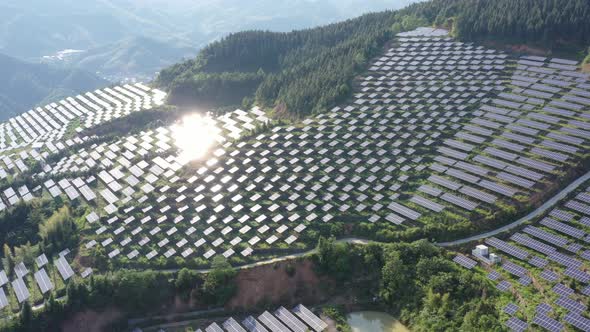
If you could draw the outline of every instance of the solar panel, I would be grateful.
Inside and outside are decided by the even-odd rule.
[[[535,312],[538,313],[543,314],[545,315],[553,311],[553,309],[549,304],[545,303],[541,303],[536,307]]]
[[[487,276],[487,278],[493,281],[495,281],[501,278],[501,274],[494,270],[492,270]]]
[[[587,310],[587,306],[577,301],[571,299],[565,296],[562,296],[556,300],[555,304],[566,309],[571,312],[576,312],[581,313],[586,311]]]
[[[280,306],[273,314],[282,321],[286,325],[292,330],[296,332],[304,332],[308,331],[307,326],[303,323],[294,315],[285,308]]]
[[[5,292],[3,288],[1,286],[0,288],[0,310],[4,308],[9,305],[9,302]]]
[[[225,332],[218,324],[214,322],[206,328],[205,329],[206,332]]]
[[[512,286],[509,281],[504,280],[504,281],[499,282],[496,286],[497,289],[501,291],[508,291]]]
[[[56,265],[61,276],[63,280],[67,280],[73,276],[74,275],[74,271],[72,269],[70,265],[64,257],[63,256],[56,260],[55,260],[54,264]]]
[[[525,260],[530,255],[526,251],[518,248],[505,242],[494,237],[485,240],[485,243],[498,249],[508,254],[520,259]]]
[[[548,281],[554,282],[558,280],[559,278],[559,276],[554,272],[550,270],[545,270],[540,273],[540,277]]]
[[[474,268],[477,264],[477,262],[463,255],[458,254],[453,260],[456,263],[468,269],[470,269]]]
[[[22,278],[18,278],[12,281],[12,286],[14,290],[17,297],[17,302],[21,303],[27,300],[30,296],[30,295],[29,291],[24,282]]]
[[[250,332],[268,332],[268,329],[267,329],[259,322],[253,317],[252,316],[248,316],[247,318],[242,321],[242,323],[246,329]]]
[[[246,332],[246,330],[242,327],[239,324],[234,318],[231,317],[228,319],[222,324],[225,329],[229,332]]]
[[[523,234],[517,233],[512,235],[510,239],[522,245],[537,251],[544,254],[549,255],[555,252],[556,249],[550,246],[539,241],[533,239]]]
[[[517,332],[521,332],[525,331],[528,327],[527,323],[515,317],[511,317],[505,324],[511,331]]]
[[[526,233],[540,239],[555,245],[559,247],[563,247],[567,245],[568,240],[560,236],[548,232],[534,226],[527,226],[522,230]]]
[[[547,217],[542,219],[540,223],[542,225],[557,231],[576,238],[579,239],[584,238],[585,232],[576,228]]]
[[[273,332],[290,332],[290,330],[282,323],[275,317],[267,311],[266,311],[258,317],[258,320],[264,324]]]
[[[54,287],[50,279],[45,270],[46,269],[42,269],[38,271],[34,274],[34,277],[42,293],[43,294],[44,294],[53,289]]]
[[[503,264],[502,262],[502,267],[508,272],[516,276],[521,277],[525,276],[528,274],[528,270],[510,261],[506,260],[504,260]]]
[[[577,313],[573,312],[568,312],[564,317],[564,321],[571,325],[572,325],[579,329],[583,331],[590,331],[590,319],[584,317]]]
[[[564,275],[568,276],[574,279],[583,283],[589,283],[590,281],[590,274],[588,274],[588,273],[575,268],[569,267],[568,268],[564,270]]]
[[[573,294],[574,292],[574,290],[560,283],[557,283],[552,289],[553,292],[559,295],[564,296],[569,296]]]
[[[563,330],[564,326],[560,323],[554,319],[549,317],[542,314],[537,314],[534,319],[533,323],[542,327],[552,332],[558,332]]]
[[[315,331],[320,332],[326,329],[328,325],[307,308],[301,304],[297,305],[292,311]]]
[[[510,303],[504,307],[503,311],[509,315],[512,316],[519,310],[519,308],[516,304],[512,303]]]

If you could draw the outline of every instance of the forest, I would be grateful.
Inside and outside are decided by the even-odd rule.
[[[415,4],[398,11],[390,11],[368,14],[351,20],[311,29],[282,33],[263,31],[248,31],[232,34],[203,48],[196,58],[172,66],[162,71],[155,82],[157,86],[170,92],[169,102],[184,106],[215,107],[240,104],[246,108],[254,103],[267,109],[273,109],[278,117],[299,117],[325,111],[348,98],[352,90],[354,78],[365,70],[371,58],[379,54],[395,33],[414,29],[419,26],[436,26],[448,28],[459,39],[469,41],[494,41],[541,46],[550,51],[565,47],[582,53],[590,43],[590,2],[583,0],[433,0]]]
[[[341,294],[343,289],[351,289],[358,298],[372,298],[372,305],[396,316],[413,331],[504,331],[496,307],[500,299],[500,293],[480,275],[460,268],[449,259],[448,253],[424,240],[410,243],[355,245],[335,242],[333,238],[320,237],[316,254],[302,259],[311,259],[318,274],[333,280],[332,291]],[[185,301],[196,298],[204,305],[219,307],[232,298],[236,291],[235,277],[237,273],[222,257],[217,257],[209,274],[201,274],[184,268],[176,273],[122,270],[109,274],[93,276],[85,280],[75,279],[68,283],[64,299],[57,300],[52,294],[43,309],[32,311],[28,301],[23,306],[18,319],[0,325],[0,331],[54,331],[69,317],[85,310],[101,310],[115,306],[125,314],[108,329],[114,331],[128,330],[127,319],[139,314],[153,313],[154,309],[171,304],[176,296]],[[273,307],[275,303],[262,303],[256,310]]]

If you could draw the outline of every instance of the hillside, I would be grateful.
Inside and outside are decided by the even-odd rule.
[[[107,85],[108,82],[90,73],[78,69],[70,70],[53,68],[47,65],[26,63],[4,55],[0,55],[0,75],[3,79],[0,88],[0,119],[3,120],[29,110],[36,105],[44,104],[86,91]]]
[[[413,331],[590,331],[590,73],[583,72],[590,37],[586,33],[587,3],[574,0],[432,0],[399,10],[374,13],[321,27],[287,32],[247,30],[210,44],[195,57],[162,71],[155,84],[129,83],[81,93],[0,122],[0,332],[51,331],[295,331],[350,331],[348,312],[377,311]],[[145,40],[127,43],[142,53]],[[377,320],[361,331],[380,332]],[[201,2],[182,0],[189,12]],[[121,57],[133,61],[132,55],[121,52]],[[104,0],[111,7],[124,3]],[[318,6],[332,3],[309,0]],[[71,75],[70,85],[81,76]]]
[[[453,33],[461,40],[524,44],[544,48],[548,53],[566,47],[580,53],[590,41],[590,3],[584,0],[550,0],[536,1],[434,0],[413,5],[396,12],[385,12],[365,15],[355,19],[322,27],[285,33],[275,33],[263,31],[249,31],[229,35],[221,41],[213,43],[201,51],[196,58],[173,66],[163,71],[156,82],[158,86],[170,92],[170,102],[180,104],[198,103],[208,105],[220,105],[239,102],[244,97],[266,107],[274,107],[281,111],[288,110],[289,114],[297,116],[325,110],[349,95],[353,77],[365,68],[367,63],[381,48],[394,32],[409,30],[422,25],[441,25],[453,29]]]

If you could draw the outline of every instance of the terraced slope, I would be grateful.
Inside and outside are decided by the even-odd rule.
[[[487,274],[488,279],[502,292],[503,317],[508,328],[518,331],[523,327],[542,328],[552,331],[560,331],[573,326],[580,330],[588,330],[590,320],[586,317],[590,292],[590,276],[588,272],[590,267],[590,190],[588,181],[583,188],[537,220],[513,234],[502,239],[492,237],[483,241],[494,252],[501,255],[502,261],[499,266],[483,264],[474,269],[474,273]],[[462,258],[472,268],[476,266],[477,257],[471,256],[474,260]]]
[[[389,50],[375,60],[364,77],[359,78],[352,102],[295,124],[276,125],[259,109],[231,112],[224,115],[188,117],[178,123],[151,128],[115,139],[86,134],[98,124],[161,104],[165,94],[141,85],[111,88],[71,98],[25,114],[0,125],[0,146],[3,156],[2,210],[36,198],[70,200],[84,209],[80,248],[71,248],[81,263],[76,269],[88,276],[95,261],[106,260],[116,267],[160,268],[208,266],[213,258],[221,255],[234,264],[256,261],[315,245],[319,234],[364,230],[368,236],[387,239],[454,236],[505,221],[500,219],[523,212],[524,207],[546,196],[551,184],[568,178],[585,163],[587,146],[588,76],[577,72],[574,63],[562,59],[516,58],[502,52],[452,40],[441,30],[426,28],[398,35]]]

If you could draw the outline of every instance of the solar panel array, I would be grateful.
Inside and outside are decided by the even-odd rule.
[[[41,298],[46,294],[56,290],[56,282],[61,283],[72,277],[75,273],[72,269],[65,256],[68,253],[65,251],[60,254],[58,259],[51,265],[46,255],[42,254],[35,259],[35,266],[27,267],[23,262],[19,263],[15,266],[14,271],[10,276],[4,271],[0,269],[0,310],[10,307],[10,297],[14,296],[14,298],[19,304],[32,298],[36,301],[40,299],[32,296],[38,293]],[[7,284],[12,292],[6,292],[4,288]],[[29,268],[36,268],[36,271],[30,273]],[[63,284],[59,290],[63,290]],[[59,272],[60,277],[56,277]],[[62,281],[57,280],[61,277]]]
[[[207,332],[242,332],[246,331],[253,332],[304,332],[311,331],[320,332],[326,329],[328,325],[310,310],[303,305],[299,304],[291,310],[281,307],[274,311],[274,314],[266,311],[257,317],[249,316],[242,320],[241,324],[235,319],[231,317],[222,322],[220,326],[216,321],[203,329]],[[203,332],[200,328],[196,330]]]
[[[590,229],[590,210],[586,209],[584,204],[590,199],[590,188],[587,183],[584,190],[575,194],[575,198],[566,200],[549,211],[532,225],[525,226],[521,232],[514,233],[506,241],[495,238],[486,238],[485,243],[507,254],[502,260],[501,266],[505,273],[501,273],[496,268],[488,273],[488,279],[498,282],[497,288],[505,292],[512,286],[512,292],[521,293],[521,287],[534,287],[536,291],[544,285],[548,285],[547,293],[554,297],[554,302],[537,304],[531,299],[527,298],[526,306],[537,305],[535,319],[527,323],[552,331],[562,331],[568,324],[583,330],[588,327],[588,320],[585,316],[588,310],[586,303],[590,294],[590,275],[587,271],[590,258],[590,238],[587,233]],[[511,319],[505,323],[509,329],[518,329],[517,321]],[[508,305],[504,311],[509,315],[514,315],[514,306]],[[532,286],[533,278],[543,283]],[[519,262],[510,261],[511,257],[519,258]],[[515,279],[518,283],[510,282]]]

